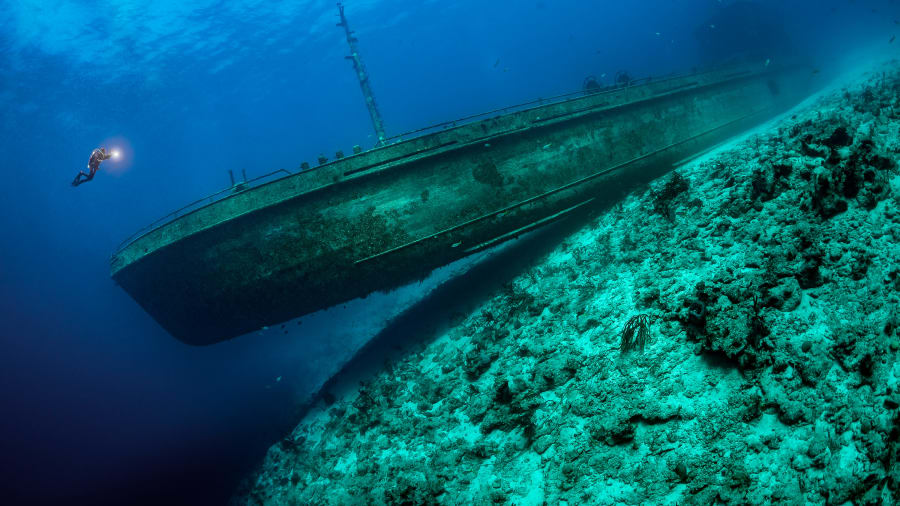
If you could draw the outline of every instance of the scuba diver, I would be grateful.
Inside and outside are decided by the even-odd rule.
[[[582,89],[587,93],[592,93],[596,92],[601,91],[602,88],[595,76],[591,75],[584,79]]]
[[[101,162],[113,157],[113,153],[109,152],[104,148],[97,148],[92,151],[88,165],[90,172],[86,173],[81,170],[71,184],[73,186],[77,186],[85,182],[91,181],[100,166]]]
[[[625,71],[618,71],[615,76],[615,82],[617,86],[624,87],[629,87],[633,80],[629,74]]]

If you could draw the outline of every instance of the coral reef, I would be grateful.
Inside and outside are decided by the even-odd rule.
[[[311,413],[270,454],[234,502],[242,504],[765,504],[900,504],[900,261],[900,74],[893,63],[876,82],[864,78],[821,97],[774,124],[631,195],[560,244],[556,250],[451,329],[384,370],[352,395]],[[653,332],[642,353],[623,355],[621,330],[635,313],[645,313]],[[641,326],[632,322],[631,346]]]

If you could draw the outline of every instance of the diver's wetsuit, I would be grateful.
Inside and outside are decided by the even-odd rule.
[[[90,157],[88,166],[90,173],[86,173],[81,170],[72,183],[72,186],[77,186],[85,182],[92,180],[99,167],[101,162],[112,157],[112,154],[107,152],[104,148],[93,149]]]

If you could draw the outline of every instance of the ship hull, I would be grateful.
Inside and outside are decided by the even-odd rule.
[[[196,346],[218,342],[380,290],[390,289],[424,277],[433,269],[552,221],[588,205],[615,199],[634,182],[649,180],[671,169],[675,164],[795,105],[808,91],[809,71],[801,68],[771,69],[762,66],[726,69],[649,82],[524,110],[426,135],[345,158],[241,192],[180,217],[137,238],[111,257],[112,277],[175,338]]]

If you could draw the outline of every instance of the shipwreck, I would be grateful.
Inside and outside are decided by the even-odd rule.
[[[188,344],[201,345],[216,343],[381,290],[387,290],[421,278],[438,267],[551,222],[593,203],[617,198],[628,185],[660,176],[677,164],[793,106],[809,93],[811,69],[798,66],[778,66],[763,62],[731,65],[685,74],[623,82],[611,87],[572,93],[438,125],[392,138],[387,138],[354,37],[341,8],[339,25],[345,30],[355,68],[379,140],[374,148],[342,155],[296,173],[279,172],[239,184],[174,213],[125,241],[111,257],[111,277],[171,335]]]

